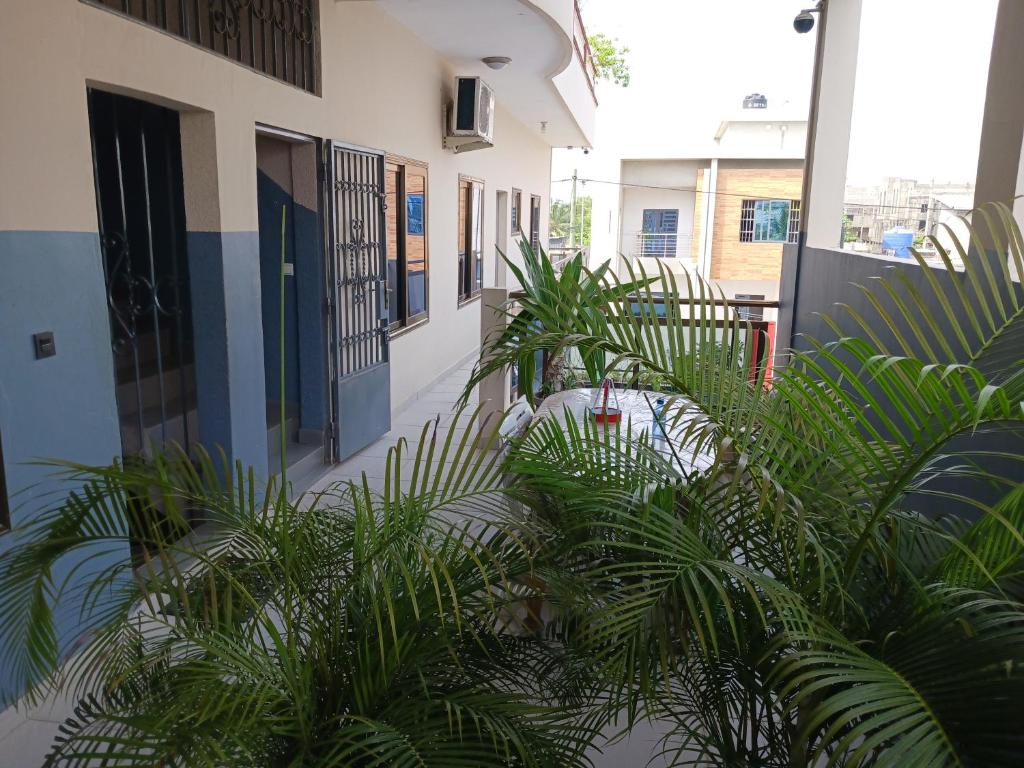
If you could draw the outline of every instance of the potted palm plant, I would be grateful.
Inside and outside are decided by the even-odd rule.
[[[0,663],[35,695],[69,690],[79,704],[50,757],[54,765],[575,765],[598,761],[601,744],[645,720],[658,720],[664,733],[662,764],[702,766],[1017,766],[1024,749],[1018,714],[1024,705],[1024,450],[1024,355],[1024,239],[1005,205],[975,213],[975,249],[958,243],[964,271],[940,248],[946,269],[935,270],[920,259],[925,287],[889,275],[870,287],[874,313],[833,320],[834,338],[811,340],[766,382],[749,374],[743,321],[720,322],[709,285],[660,270],[625,280],[578,265],[564,280],[528,259],[520,308],[508,307],[515,328],[488,342],[470,387],[488,373],[572,347],[597,371],[627,365],[691,401],[698,414],[681,438],[688,447],[710,446],[718,458],[708,470],[685,476],[644,441],[584,422],[566,429],[541,421],[503,454],[427,425],[415,450],[412,477],[403,476],[405,444],[391,452],[383,494],[352,483],[292,503],[245,472],[200,471],[172,456],[149,467],[70,468],[80,488],[20,533],[25,544],[0,556]],[[54,566],[69,552],[125,541],[126,500],[141,487],[205,511],[212,533],[203,541],[168,541],[159,526],[148,528],[145,564],[99,569],[79,592],[69,592]],[[51,605],[56,599],[80,609],[82,646],[61,665]],[[542,626],[522,609],[536,599],[544,602]],[[991,432],[1010,442],[999,445],[969,442]],[[983,482],[988,498],[969,491],[971,482]]]

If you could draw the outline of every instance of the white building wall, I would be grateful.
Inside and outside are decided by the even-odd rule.
[[[738,120],[730,120],[724,133],[718,141],[715,156],[722,158],[734,158],[785,159],[802,158],[806,149],[807,126],[806,119],[774,119],[767,114],[757,116],[763,118],[755,121],[749,118],[758,111],[750,110]]]
[[[694,231],[695,189],[698,169],[708,166],[706,162],[697,160],[646,160],[642,161],[623,161],[622,166],[622,204],[620,222],[619,252],[627,256],[633,256],[637,249],[636,235],[642,231],[644,209],[677,209],[679,213],[677,259],[690,263],[690,248]]]
[[[96,233],[97,223],[86,94],[89,85],[160,103],[190,115],[213,114],[216,134],[214,183],[206,190],[186,190],[191,211],[201,211],[204,231],[247,232],[257,231],[255,127],[258,123],[379,149],[429,163],[428,215],[430,323],[395,339],[392,346],[392,407],[397,408],[423,386],[473,352],[479,344],[480,301],[457,309],[457,265],[458,175],[465,174],[484,180],[484,286],[494,284],[497,190],[522,189],[527,222],[530,194],[542,197],[541,240],[547,242],[551,152],[538,127],[527,128],[497,100],[494,148],[460,155],[442,149],[442,104],[449,96],[454,72],[445,59],[373,3],[321,1],[322,95],[309,94],[147,26],[77,0],[17,0],[18,9],[0,28],[0,97],[9,108],[0,110],[0,178],[0,229]]]

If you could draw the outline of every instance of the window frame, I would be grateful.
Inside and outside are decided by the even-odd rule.
[[[522,190],[513,187],[511,197],[511,229],[513,237],[523,237],[522,224]]]
[[[776,244],[797,243],[799,239],[799,231],[801,216],[801,201],[797,199],[769,198],[750,198],[742,200],[741,205],[739,233],[739,242],[743,243],[760,244]],[[758,215],[758,206],[767,205],[769,218],[772,206],[778,204],[786,204],[786,233],[780,238],[770,238],[770,232],[771,226],[770,219],[767,225],[769,237],[759,236],[757,219]]]
[[[641,258],[678,258],[680,208],[643,208],[641,216]],[[662,227],[665,221],[666,214],[673,214],[672,219],[674,223],[672,231],[663,231]],[[657,220],[656,229],[649,231],[647,227],[648,221]],[[657,235],[663,238],[648,238],[643,235]]]
[[[461,173],[458,178],[457,217],[461,219],[462,190],[465,184],[468,191],[467,206],[465,221],[465,230],[458,232],[462,222],[457,220],[457,234],[465,237],[466,255],[465,262],[461,253],[457,253],[458,260],[457,277],[457,306],[461,307],[476,300],[481,296],[483,280],[482,270],[483,266],[483,253],[486,185],[482,179],[466,175]],[[479,216],[473,217],[473,202],[477,188],[479,192]],[[473,243],[474,227],[479,235],[479,251],[473,251]]]
[[[790,206],[787,236],[785,242],[793,244],[799,243],[799,233],[801,221],[801,213],[802,207],[800,199],[791,199]]]
[[[530,225],[529,242],[534,254],[539,255],[540,249],[540,224],[542,212],[542,200],[540,195],[530,194]]]
[[[738,317],[741,321],[760,322],[764,322],[764,307],[756,307],[734,306]],[[764,294],[752,294],[736,293],[734,296],[734,301],[765,301],[766,297]]]
[[[389,322],[389,334],[393,337],[428,323],[430,318],[430,299],[429,216],[429,163],[390,153],[385,156],[385,176],[397,169],[396,204],[394,212],[396,228],[396,269],[397,285],[388,287],[388,300],[389,316],[393,300],[398,303],[398,316],[396,320]],[[408,224],[407,177],[409,168],[415,169],[415,174],[423,177],[423,236],[424,252],[424,311],[414,314],[409,314],[408,297],[408,254],[407,250]],[[398,199],[404,204],[397,204]],[[388,261],[392,258],[389,252]]]

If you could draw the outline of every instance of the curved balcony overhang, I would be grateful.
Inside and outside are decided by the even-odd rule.
[[[591,146],[596,103],[576,54],[573,39],[575,0],[377,0],[379,6],[440,54],[458,75],[480,75],[494,88],[497,103],[552,147]],[[509,56],[513,62],[501,70],[491,70],[480,60],[489,56]],[[496,140],[500,140],[500,120],[496,127]]]

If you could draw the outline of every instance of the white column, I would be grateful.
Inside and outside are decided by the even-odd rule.
[[[591,227],[591,242],[589,265],[592,269],[607,261],[611,261],[613,270],[619,266],[620,189],[619,184],[621,177],[621,162],[614,150],[595,150],[579,159],[579,177],[593,180],[581,185],[577,192],[581,196],[589,196],[592,200]]]
[[[1020,43],[1024,30],[1024,3],[1019,0],[1001,0],[996,17],[981,137],[975,195],[975,205],[997,201],[1011,204],[1014,198],[1024,192],[1024,76],[1024,46]],[[1024,223],[1024,207],[1019,200],[1014,207],[1018,222]]]
[[[511,378],[508,370],[492,373],[479,384],[480,422],[483,427],[481,433],[485,439],[489,439],[495,430],[500,427],[504,413],[511,401]],[[480,320],[481,347],[504,331],[508,321],[503,309],[509,297],[509,290],[503,288],[484,288],[482,292]]]
[[[703,192],[698,194],[704,194],[703,209],[703,220],[701,226],[701,247],[698,265],[698,274],[709,280],[711,276],[713,237],[713,230],[715,218],[718,167],[719,159],[713,157]]]
[[[807,233],[806,244],[811,247],[837,248],[841,237],[842,220],[858,54],[862,0],[826,0],[820,23],[824,25],[821,41],[819,85],[816,113],[809,129],[811,133],[811,149],[807,167],[810,177],[807,207],[804,213]]]

